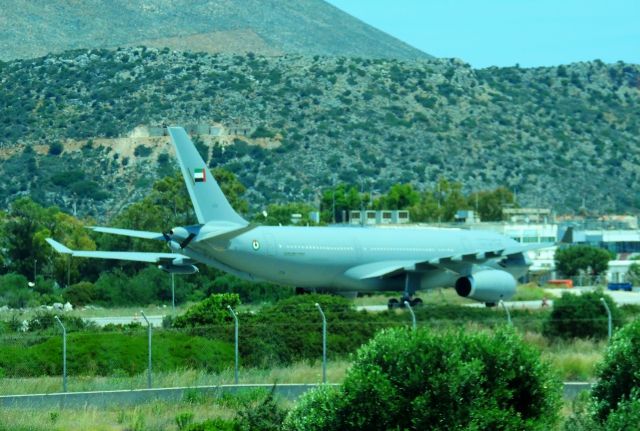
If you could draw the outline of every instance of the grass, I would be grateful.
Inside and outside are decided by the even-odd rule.
[[[191,402],[187,401],[177,402],[168,402],[156,401],[132,407],[116,407],[101,409],[94,407],[67,409],[0,409],[0,430],[31,430],[35,431],[46,430],[93,430],[97,431],[108,430],[179,430],[175,417],[182,413],[188,413],[193,414],[193,422],[201,422],[208,419],[218,418],[233,419],[237,410],[235,405],[229,405],[223,401],[210,398]]]
[[[528,283],[526,284],[519,284],[516,289],[516,294],[509,300],[514,301],[526,301],[541,300],[545,298],[550,299],[558,296],[554,293],[546,290],[534,283]]]
[[[252,368],[239,370],[239,383],[275,384],[298,383],[319,383],[322,379],[321,363],[298,363],[288,367],[275,367],[268,369],[262,369]],[[158,388],[221,385],[234,383],[234,369],[226,369],[220,373],[208,373],[201,370],[188,369],[169,372],[152,373],[153,387]],[[145,372],[132,377],[126,376],[92,377],[68,376],[68,392],[98,391],[105,390],[126,390],[146,388],[147,382],[147,376]],[[35,378],[2,378],[0,388],[0,395],[11,395],[37,393],[51,393],[62,392],[62,377],[37,377]],[[327,380],[332,383],[341,383],[350,364],[347,360],[327,361]]]
[[[602,360],[607,345],[607,341],[596,341],[587,339],[559,340],[550,341],[541,335],[536,333],[527,333],[523,336],[526,342],[535,345],[541,350],[542,358],[549,363],[563,381],[594,381],[597,366]]]

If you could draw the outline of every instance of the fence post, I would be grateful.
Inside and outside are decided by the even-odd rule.
[[[510,313],[503,300],[498,301],[503,308],[507,316],[507,321],[509,325],[513,325],[512,324]]]
[[[171,273],[171,282],[172,302],[172,312],[175,316],[175,284],[174,273]]]
[[[417,324],[415,314],[409,302],[410,301],[404,301],[405,306],[409,309],[412,319],[412,329],[415,331],[417,327]]]
[[[148,326],[148,366],[147,385],[150,390],[152,387],[152,327],[144,312],[141,309],[141,313]]]
[[[322,371],[322,381],[325,385],[327,381],[326,376],[326,358],[327,348],[326,331],[327,327],[325,315],[319,303],[315,304],[318,309],[322,317],[323,323],[323,334],[322,338],[323,348]]]
[[[63,339],[63,392],[67,392],[67,378],[66,355],[66,329],[57,315],[54,317],[57,322],[62,329]]]
[[[235,356],[234,379],[236,386],[239,382],[239,352],[238,345],[239,341],[238,334],[239,325],[238,318],[236,314],[230,305],[226,306],[234,318],[235,324],[235,331],[234,335],[235,343],[235,348],[234,350]]]
[[[608,318],[608,338],[611,339],[612,335],[612,316],[611,311],[607,303],[603,297],[601,297],[600,300],[603,304],[607,312]]]

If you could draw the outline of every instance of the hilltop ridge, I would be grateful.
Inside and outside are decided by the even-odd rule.
[[[189,0],[112,0],[107,2],[99,0],[74,1],[70,0],[4,0],[0,17],[0,60],[31,58],[72,49],[113,48],[140,45],[196,52],[243,54],[249,52],[264,55],[280,55],[291,54],[343,56],[371,58],[425,59],[432,57],[357,19],[321,0],[210,0],[194,2]]]

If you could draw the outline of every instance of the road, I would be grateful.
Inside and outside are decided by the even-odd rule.
[[[135,322],[139,322],[144,325],[145,323],[141,315],[135,316],[105,317],[84,318],[84,320],[93,322],[102,328],[108,324],[125,325]],[[640,292],[608,291],[604,292],[613,298],[617,305],[632,304],[640,305]],[[505,306],[511,309],[516,309],[520,308],[533,309],[542,308],[542,300],[534,300],[532,301],[506,301]],[[549,294],[549,298],[561,296],[564,291],[573,294],[580,294],[586,291],[593,291],[593,288],[576,288],[572,289],[545,289]],[[381,312],[389,309],[385,303],[380,305],[376,305],[356,306],[357,310],[364,310],[372,312]],[[153,327],[161,327],[162,323],[163,315],[154,315],[152,316],[147,316]],[[471,307],[484,307],[484,303],[473,303],[465,305]],[[547,299],[547,306],[551,307],[553,304],[553,299]]]
[[[126,325],[132,323],[141,323],[144,327],[146,323],[141,315],[136,315],[134,316],[103,317],[95,317],[83,318],[84,321],[96,323],[95,324],[100,327],[103,327],[109,324],[120,325]],[[162,325],[163,315],[152,315],[147,317],[152,326],[157,327],[161,327]]]

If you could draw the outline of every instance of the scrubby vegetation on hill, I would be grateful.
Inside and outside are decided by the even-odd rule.
[[[247,188],[249,200],[257,206],[275,201],[314,201],[317,189],[337,181],[360,185],[375,192],[398,182],[432,186],[440,178],[461,181],[468,191],[504,186],[515,191],[521,204],[577,210],[584,203],[594,211],[629,211],[640,203],[634,186],[640,179],[640,118],[636,115],[640,102],[640,66],[621,63],[605,64],[599,61],[555,67],[525,69],[517,67],[474,70],[458,60],[403,61],[300,56],[269,57],[195,54],[143,48],[73,51],[60,55],[0,64],[0,134],[3,145],[2,175],[15,179],[0,186],[0,198],[5,200],[23,193],[68,208],[75,202],[83,213],[103,214],[106,208],[120,207],[147,192],[154,178],[173,165],[161,147],[153,155],[143,150],[125,154],[111,141],[94,142],[94,137],[122,137],[138,125],[221,123],[240,134],[224,149],[213,139],[202,143],[214,165],[222,164],[237,174]],[[256,138],[273,142],[273,150],[254,146]],[[59,172],[69,172],[69,184],[60,185]]]

